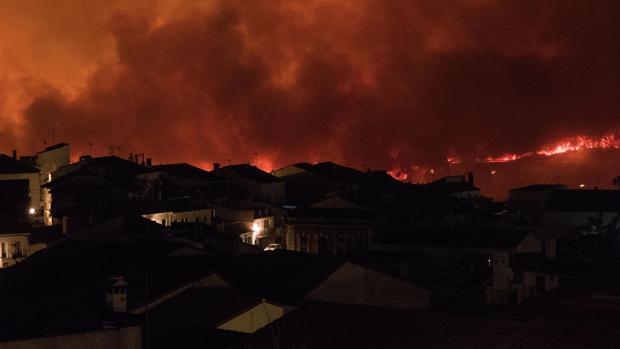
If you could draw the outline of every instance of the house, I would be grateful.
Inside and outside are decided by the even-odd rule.
[[[60,143],[48,147],[34,156],[34,162],[33,166],[40,170],[41,180],[41,186],[52,181],[52,174],[57,170],[62,167],[70,164],[70,145],[65,143]],[[53,224],[53,218],[51,214],[51,206],[52,198],[50,190],[48,188],[42,187],[41,191],[43,204],[43,223],[48,226]]]
[[[27,262],[19,263],[0,272],[0,292],[6,301],[0,305],[3,316],[0,319],[0,345],[21,345],[20,347],[78,348],[83,346],[101,348],[111,345],[121,348],[141,348],[142,342],[140,318],[126,314],[119,316],[107,310],[105,301],[106,283],[110,275],[115,275],[131,266],[144,260],[167,254],[179,248],[177,244],[150,239],[135,239],[130,243],[95,242],[74,237],[54,244],[44,250],[29,256]]]
[[[300,208],[288,210],[285,217],[286,247],[289,250],[314,254],[343,255],[358,250],[366,249],[372,240],[373,228],[378,218],[379,212],[375,210],[342,208],[314,208]]]
[[[560,275],[550,262],[555,256],[555,251],[548,249],[545,251],[519,253],[504,251],[494,253],[490,261],[492,272],[491,284],[486,288],[486,301],[487,305],[501,305],[521,303],[531,300],[548,292],[558,287],[560,279]],[[551,253],[551,255],[545,255],[544,252]]]
[[[602,234],[609,230],[614,231],[620,227],[620,190],[570,190],[566,189],[554,191],[550,197],[543,211],[543,219],[545,223],[581,228],[583,234],[591,234],[595,235]]]
[[[298,172],[286,176],[280,177],[286,184],[286,195],[287,205],[292,206],[305,206],[313,202],[324,199],[326,195],[338,193],[343,188],[342,185],[320,175],[310,172]]]
[[[271,243],[283,243],[284,237],[282,225],[282,221],[283,209],[266,203],[242,201],[224,201],[214,205],[216,226],[218,230],[232,236],[240,237],[243,243],[264,247]]]
[[[201,287],[186,290],[165,302],[155,306],[149,310],[149,319],[151,328],[155,331],[154,338],[165,332],[175,332],[184,327],[191,327],[197,330],[204,329],[215,329],[245,333],[253,333],[284,315],[284,307],[257,297],[247,296],[231,287]]]
[[[427,185],[434,190],[448,193],[450,196],[461,199],[475,199],[481,196],[479,188],[474,186],[473,179],[473,174],[469,173],[466,179],[464,175],[444,177]]]
[[[28,181],[28,196],[29,200],[28,207],[28,211],[34,222],[42,220],[43,215],[43,211],[41,191],[41,183],[40,170],[36,168],[18,160],[15,151],[13,157],[2,154],[0,154],[0,181],[11,180],[24,180]]]
[[[279,169],[274,170],[270,173],[273,175],[280,178],[288,176],[299,173],[307,172],[311,169],[313,165],[305,162],[301,163],[297,163],[283,167]]]
[[[287,198],[287,205],[298,206],[305,206],[312,202],[320,201],[326,197],[335,195],[349,187],[354,186],[358,181],[362,180],[365,174],[355,169],[343,166],[330,162],[323,162],[312,165],[305,163],[300,163],[292,165],[273,171],[273,174],[286,182]]]
[[[4,224],[0,224],[0,268],[6,268],[14,265],[26,259],[29,254],[29,231],[28,227],[18,226],[11,227]]]
[[[127,160],[112,156],[93,158],[88,157],[77,163],[62,167],[53,174],[53,181],[42,186],[50,190],[53,197],[52,206],[52,214],[54,218],[61,219],[66,232],[79,229],[110,217],[114,217],[130,210],[136,210],[139,203],[147,201],[158,201],[161,197],[161,182],[156,172],[150,168]]]
[[[285,203],[285,184],[281,179],[259,169],[257,167],[246,164],[232,165],[223,167],[213,171],[214,173],[230,179],[232,187],[238,191],[237,195],[243,195],[252,200],[277,205],[281,205]]]
[[[29,235],[31,227],[29,223],[28,215],[29,199],[29,181],[24,179],[16,180],[0,180],[0,198],[4,198],[0,202],[0,268],[6,268],[24,260],[28,255],[30,251],[29,246]]]
[[[0,202],[0,221],[6,221],[26,223],[30,222],[29,218],[30,198],[29,196],[30,184],[28,179],[16,179],[14,180],[0,180]]]
[[[225,177],[204,170],[186,163],[179,163],[175,164],[165,164],[152,166],[153,169],[160,172],[163,180],[167,180],[175,183],[181,187],[179,191],[169,195],[187,195],[203,203],[207,203],[214,200],[219,200],[228,198],[230,194],[230,180]],[[168,192],[165,184],[164,184],[164,192]]]
[[[164,226],[171,226],[174,222],[197,223],[203,223],[211,226],[214,214],[214,210],[208,206],[183,198],[180,199],[170,200],[163,202],[155,202],[146,205],[141,211],[143,217],[155,222]]]
[[[537,184],[513,189],[509,191],[509,202],[510,208],[518,214],[522,222],[541,223],[543,216],[543,211],[554,192],[567,189],[567,185],[557,184]]]
[[[409,253],[422,253],[430,257],[423,263],[437,275],[436,279],[444,286],[450,278],[450,273],[460,281],[465,276],[471,276],[469,287],[480,287],[488,279],[489,283],[485,290],[486,296],[486,305],[499,304],[520,303],[531,299],[558,286],[559,280],[557,273],[549,270],[542,270],[531,264],[526,265],[519,261],[523,258],[539,258],[543,260],[553,260],[555,256],[555,240],[549,239],[544,241],[529,231],[515,231],[469,228],[471,229],[418,229],[407,236],[399,238],[398,243],[386,244],[388,243],[373,244],[370,249],[374,251]],[[417,272],[415,264],[410,266],[409,274]]]
[[[176,255],[172,254],[148,260],[126,269],[111,281],[116,285],[122,286],[120,298],[116,306],[117,312],[125,312],[147,318],[149,323],[146,335],[150,344],[157,347],[179,338],[180,333],[193,338],[202,336],[203,332],[232,331],[239,333],[252,333],[282,316],[285,309],[279,305],[261,298],[245,295],[232,287],[214,267],[213,259],[206,255]],[[187,333],[188,328],[194,329],[194,333]]]
[[[69,144],[64,143],[60,143],[48,147],[32,156],[20,156],[19,159],[21,162],[39,170],[40,179],[39,182],[42,185],[48,183],[52,180],[52,173],[61,167],[69,165],[70,161],[70,148]],[[48,188],[40,187],[40,202],[33,206],[35,210],[32,215],[33,223],[38,224],[53,225],[53,220],[51,213],[51,195]],[[14,151],[14,157],[16,158],[16,151]]]

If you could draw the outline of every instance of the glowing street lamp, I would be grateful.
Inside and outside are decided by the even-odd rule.
[[[34,215],[36,211],[35,212],[35,208],[31,208],[33,207],[29,208],[29,211],[28,211],[30,215]]]

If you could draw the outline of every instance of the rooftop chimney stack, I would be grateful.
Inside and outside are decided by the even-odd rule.
[[[128,284],[122,276],[114,276],[109,278],[106,291],[106,304],[109,309],[115,312],[127,312],[127,288]]]
[[[468,172],[467,177],[467,182],[471,185],[473,186],[474,184],[474,176],[473,172]]]
[[[17,159],[17,150],[14,149],[12,152],[12,157],[15,159]]]
[[[220,168],[221,167],[220,163],[216,162],[214,163],[213,164],[213,170],[216,170]]]
[[[150,158],[146,158],[146,166],[151,167],[152,167],[152,159]]]

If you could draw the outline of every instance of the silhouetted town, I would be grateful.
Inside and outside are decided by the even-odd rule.
[[[472,172],[443,178],[430,183],[414,184],[398,181],[383,171],[362,171],[330,162],[293,164],[268,173],[250,164],[214,164],[211,172],[186,163],[157,164],[143,154],[98,157],[82,156],[72,163],[70,145],[62,142],[25,157],[17,151],[0,157],[0,348],[496,348],[620,348],[620,190],[589,190],[557,184],[536,184],[511,190],[505,203],[482,196]]]

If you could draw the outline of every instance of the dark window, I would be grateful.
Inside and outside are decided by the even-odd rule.
[[[539,293],[541,293],[545,292],[546,287],[546,283],[545,276],[536,276],[536,291]]]

